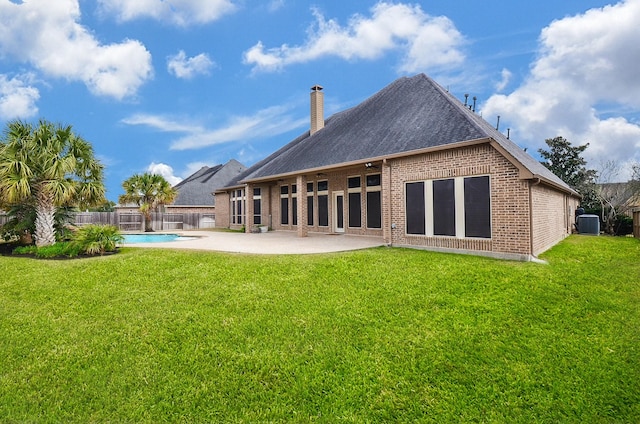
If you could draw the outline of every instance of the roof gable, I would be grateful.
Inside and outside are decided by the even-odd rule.
[[[217,165],[213,167],[204,166],[194,173],[181,181],[173,187],[178,189],[185,186],[197,181],[201,182],[205,182],[210,178],[215,175],[216,172],[221,169],[223,165]]]
[[[213,193],[220,188],[228,184],[246,170],[246,167],[235,160],[230,160],[227,164],[210,167],[205,166],[173,187],[179,192],[172,205],[199,206],[211,206],[215,205],[215,201]]]

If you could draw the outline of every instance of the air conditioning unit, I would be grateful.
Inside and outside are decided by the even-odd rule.
[[[599,235],[600,231],[600,221],[598,215],[584,214],[578,216],[576,221],[576,225],[579,234],[584,234]]]

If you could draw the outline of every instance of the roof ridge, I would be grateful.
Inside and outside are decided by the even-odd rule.
[[[204,178],[201,182],[201,183],[205,183],[207,182],[213,177],[221,170],[223,166],[222,164],[219,164],[215,166],[208,169],[207,172],[202,174],[203,178],[206,174],[206,178]]]

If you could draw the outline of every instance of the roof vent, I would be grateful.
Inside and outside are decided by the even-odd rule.
[[[310,94],[311,102],[311,112],[310,117],[311,121],[310,134],[313,134],[324,127],[324,108],[323,93],[322,91],[323,87],[318,85],[314,85],[311,89],[312,90]]]

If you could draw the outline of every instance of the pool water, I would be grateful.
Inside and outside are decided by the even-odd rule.
[[[189,240],[193,240],[197,237],[189,237],[181,236],[177,234],[123,234],[125,244],[147,243],[162,242],[184,241]]]

